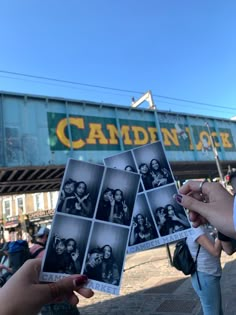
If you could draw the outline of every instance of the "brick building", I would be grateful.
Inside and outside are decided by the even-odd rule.
[[[0,196],[0,221],[2,228],[5,232],[4,234],[7,239],[9,234],[14,235],[14,239],[16,233],[22,230],[25,230],[31,234],[33,234],[38,227],[44,225],[50,227],[54,211],[58,198],[58,191],[51,192],[33,193],[12,195]]]

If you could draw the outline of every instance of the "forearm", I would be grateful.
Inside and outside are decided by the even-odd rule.
[[[216,238],[214,246],[215,254],[215,256],[219,257],[221,253],[222,249],[221,241],[217,238]]]
[[[113,222],[114,212],[114,206],[111,206],[111,209],[108,220],[110,221],[108,222]]]
[[[176,218],[175,220],[181,223],[181,224],[186,226],[187,225],[188,225],[187,221],[179,218]]]
[[[130,219],[129,210],[127,209],[128,210],[124,211],[125,220],[128,221]]]
[[[135,233],[134,228],[131,229],[130,240],[130,245],[134,245],[136,241]]]
[[[228,242],[221,241],[222,248],[224,252],[228,255],[232,255],[234,253],[234,249],[231,242],[230,241]]]
[[[67,199],[65,199],[62,204],[61,212],[62,210],[62,212],[66,212]]]
[[[90,215],[89,214],[91,208],[90,204],[87,204],[83,201],[82,200],[81,206],[83,210],[86,214],[86,215]]]
[[[80,273],[81,269],[81,264],[79,258],[77,258],[75,262],[75,265],[76,273]]]
[[[119,266],[115,265],[113,267],[113,280],[118,283],[118,282],[120,278],[119,269],[118,271],[118,267]]]
[[[206,212],[201,213],[201,209],[199,209],[199,214],[204,215],[205,215],[206,220],[209,222],[221,232],[226,235],[235,239],[236,239],[236,231],[234,226],[233,217],[233,200],[232,203],[230,207],[221,208],[217,210],[213,209],[211,209]]]
[[[232,255],[234,253],[235,249],[232,242],[232,238],[229,237],[218,231],[218,238],[221,242],[222,250],[228,255]]]

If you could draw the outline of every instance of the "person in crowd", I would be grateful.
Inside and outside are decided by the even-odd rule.
[[[152,159],[150,162],[150,173],[153,179],[152,184],[153,187],[159,187],[171,182],[171,175],[169,171],[165,168],[161,168],[161,166],[160,162],[156,159]]]
[[[124,198],[123,191],[120,189],[115,189],[113,193],[113,199],[111,203],[111,209],[109,217],[109,222],[117,223],[119,224],[128,225],[130,220],[130,216],[128,206],[127,206]]]
[[[204,181],[203,182],[195,181],[189,181],[181,187],[180,186],[179,192],[173,196],[176,201],[184,207],[189,209],[189,217],[192,222],[192,226],[196,227],[207,222],[216,227],[218,231],[236,240],[236,202],[234,203],[234,196],[227,191],[220,183],[212,183]]]
[[[40,312],[43,305],[50,303],[55,303],[64,299],[66,299],[68,303],[75,306],[79,303],[79,299],[75,292],[86,298],[90,298],[95,294],[92,290],[84,287],[88,280],[86,276],[77,274],[69,276],[54,283],[39,283],[39,276],[41,268],[41,259],[31,259],[26,262],[11,278],[0,290],[0,301],[1,307],[0,314],[9,315],[36,315]],[[23,293],[19,295],[19,289]]]
[[[72,238],[70,238],[66,240],[66,257],[66,267],[67,273],[73,274],[75,273],[79,273],[81,269],[81,265],[79,255],[79,250],[78,250],[76,241]]]
[[[1,255],[0,266],[0,287],[2,287],[9,279],[12,276],[13,272],[12,267],[11,269],[10,261],[8,253],[9,243],[11,242],[5,242],[1,249],[0,250]]]
[[[44,254],[45,250],[46,242],[47,244],[48,237],[50,230],[46,227],[41,227],[35,235],[35,240],[34,244],[30,247],[30,250],[31,258],[42,258]]]
[[[103,254],[102,267],[101,265],[102,273],[102,277],[101,281],[105,282],[110,284],[117,285],[119,284],[120,276],[119,269],[117,264],[113,256],[112,249],[113,248],[109,245],[104,245],[101,249],[101,250]]]
[[[89,194],[87,190],[87,186],[85,182],[84,181],[80,181],[75,185],[75,189],[74,193],[75,197],[74,200],[73,198],[74,204],[72,204],[70,209],[68,212],[68,213],[85,217],[92,217],[92,202]]]
[[[232,193],[235,194],[236,194],[236,169],[234,169],[230,172],[229,177],[229,182],[232,188]]]
[[[221,267],[220,258],[222,248],[221,243],[218,238],[214,239],[215,238],[211,235],[207,225],[202,225],[196,228],[193,228],[192,232],[187,238],[187,244],[189,248],[191,255],[195,261],[197,255],[197,271],[191,275],[191,279],[192,285],[195,291],[199,297],[204,315],[223,315],[222,304],[221,291],[220,280],[222,271]]]
[[[137,173],[133,166],[129,165],[126,165],[124,169],[125,171],[129,172],[133,172]]]
[[[96,248],[91,249],[88,255],[85,268],[85,273],[88,277],[89,278],[94,279],[92,280],[102,281],[102,267],[103,255],[103,251],[101,250],[102,249],[98,247]]]
[[[63,188],[61,192],[59,204],[57,208],[57,211],[67,213],[71,210],[69,209],[73,209],[75,201],[75,193],[76,181],[72,180],[73,179],[68,179],[64,184]]]
[[[101,200],[100,200],[97,213],[96,218],[100,220],[108,221],[111,212],[111,208],[114,203],[113,189],[112,189],[108,187],[103,191]]]
[[[5,236],[0,236],[0,251],[5,244],[6,240],[5,241],[4,237]],[[1,231],[0,230],[0,235],[1,235]]]
[[[132,225],[131,227],[131,231],[129,243],[130,246],[148,241],[152,239],[153,239],[154,235],[153,228],[147,217],[146,218],[140,213],[138,213],[133,219]]]
[[[145,190],[148,190],[153,188],[152,181],[153,183],[153,179],[150,173],[150,171],[148,165],[145,163],[141,163],[139,166],[139,172],[141,175],[142,180]]]
[[[9,260],[8,255],[9,242],[5,242],[1,249],[0,250],[1,255],[0,266],[0,275],[2,275],[6,273],[7,272],[12,272],[11,267],[10,269],[10,264]]]
[[[22,231],[18,231],[16,234],[16,240],[23,240],[23,235]]]

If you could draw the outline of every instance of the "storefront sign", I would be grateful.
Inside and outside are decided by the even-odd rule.
[[[33,220],[45,217],[52,216],[53,216],[54,212],[54,209],[48,209],[50,210],[46,210],[38,211],[27,214],[29,219],[29,220]]]

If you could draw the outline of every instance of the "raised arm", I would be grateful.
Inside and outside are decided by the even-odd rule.
[[[220,257],[222,248],[221,243],[218,238],[216,238],[214,243],[212,243],[210,239],[205,235],[203,234],[204,235],[200,235],[196,240],[197,244],[198,243],[208,251],[211,255],[216,257]]]
[[[137,239],[135,231],[137,226],[137,224],[134,220],[131,227],[130,242],[130,244],[131,246],[135,244]]]

